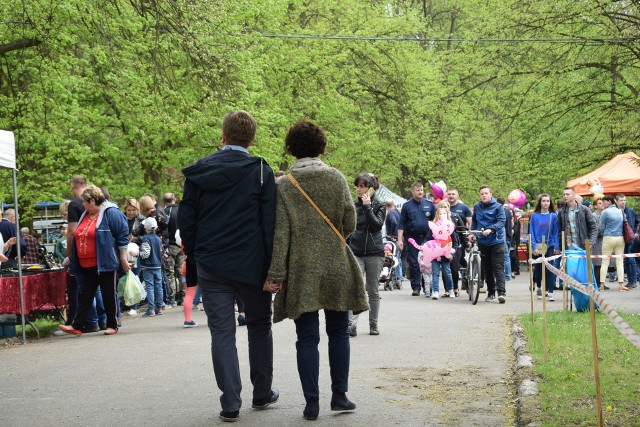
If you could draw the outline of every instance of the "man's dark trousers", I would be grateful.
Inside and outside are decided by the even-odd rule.
[[[481,253],[482,267],[487,287],[488,296],[496,295],[496,290],[498,295],[506,295],[504,265],[504,241],[491,246],[485,246],[479,245],[479,249]]]
[[[271,391],[273,372],[273,346],[271,326],[271,294],[262,290],[262,284],[251,285],[213,277],[207,274],[198,263],[198,284],[202,291],[202,298],[212,339],[211,348],[213,366],[217,384],[222,393],[220,400],[223,411],[238,411],[243,403],[240,396],[242,388],[236,344],[236,323],[234,306],[237,294],[243,299],[246,310],[246,323],[248,331],[250,376],[253,387],[253,398],[258,400],[268,397]]]
[[[422,275],[420,269],[418,261],[418,255],[419,251],[416,247],[409,243],[407,238],[406,248],[407,250],[407,257],[409,264],[409,274],[412,290],[415,292],[419,292],[421,288],[421,279]],[[418,245],[422,245],[424,243],[426,236],[422,235],[418,236],[409,236],[414,239]]]

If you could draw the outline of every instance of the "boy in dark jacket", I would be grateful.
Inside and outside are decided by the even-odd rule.
[[[152,217],[148,217],[142,223],[145,229],[146,233],[142,238],[139,256],[147,293],[148,308],[143,317],[152,317],[155,315],[162,315],[161,307],[163,300],[163,287],[161,271],[162,255],[162,247],[160,238],[155,232],[157,228],[157,221]]]

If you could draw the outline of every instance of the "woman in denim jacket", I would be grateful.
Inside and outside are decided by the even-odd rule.
[[[599,226],[599,230],[603,236],[602,245],[602,250],[603,260],[599,279],[601,289],[604,289],[604,285],[610,260],[609,255],[623,255],[625,243],[623,236],[623,216],[622,212],[615,204],[614,196],[605,194],[604,199],[605,208],[601,215]],[[624,276],[623,259],[619,256],[616,260],[616,268],[620,291],[630,291],[624,284]]]

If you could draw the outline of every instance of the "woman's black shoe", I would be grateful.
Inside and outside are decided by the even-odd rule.
[[[331,403],[331,411],[351,411],[356,409],[356,404],[352,402],[347,398],[345,393],[336,393],[334,392],[332,396]]]
[[[304,419],[307,420],[317,420],[319,413],[319,403],[318,399],[315,399],[308,401],[305,408],[303,412]]]

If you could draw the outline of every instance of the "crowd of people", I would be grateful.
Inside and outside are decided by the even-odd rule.
[[[440,299],[440,276],[444,285],[442,297],[453,299],[464,289],[465,249],[470,239],[464,231],[478,229],[477,242],[481,255],[488,302],[507,303],[506,283],[519,273],[517,254],[522,213],[505,206],[505,199],[495,198],[489,186],[481,186],[473,208],[461,201],[458,189],[450,188],[445,199],[435,204],[418,181],[411,186],[412,197],[400,208],[375,196],[380,183],[372,173],[358,174],[353,181],[353,194],[343,173],[325,164],[320,158],[327,146],[325,134],[317,125],[304,119],[291,127],[283,143],[286,151],[297,159],[288,172],[274,172],[264,159],[250,155],[248,149],[255,141],[256,121],[250,114],[239,109],[223,117],[221,149],[183,169],[185,184],[180,205],[173,193],[164,193],[162,208],[151,194],[126,199],[121,209],[112,202],[107,189],[88,184],[83,176],[74,176],[71,186],[75,199],[61,206],[67,222],[55,251],[68,269],[69,316],[61,332],[75,335],[102,330],[106,336],[118,333],[123,312],[136,317],[139,306],[123,307],[117,292],[117,281],[130,270],[141,277],[147,292],[145,318],[154,317],[173,307],[183,305],[185,329],[198,326],[191,318],[191,310],[201,306],[206,313],[211,336],[211,355],[222,408],[220,416],[223,421],[236,421],[242,405],[240,371],[235,337],[236,323],[247,326],[253,409],[263,409],[279,400],[279,392],[273,385],[273,350],[272,323],[289,318],[295,322],[298,372],[306,404],[302,414],[306,420],[317,420],[320,410],[319,368],[320,310],[324,310],[331,379],[331,410],[352,412],[357,406],[347,397],[350,360],[350,338],[357,336],[359,315],[368,310],[369,334],[377,337],[381,332],[379,284],[389,241],[397,247],[396,286],[401,287],[404,274],[408,276],[412,295]],[[594,202],[595,213],[577,201],[573,189],[565,189],[562,203],[554,203],[549,194],[540,194],[529,217],[533,257],[558,253],[563,235],[567,244],[584,248],[587,238],[603,255],[633,250],[638,240],[621,245],[623,222],[636,227],[635,212],[625,206],[624,196],[607,196]],[[451,251],[426,265],[419,261],[419,246],[435,239],[430,222],[449,221],[456,227],[445,243]],[[624,285],[622,263],[616,263],[620,291],[635,287],[636,263],[628,262],[629,284]],[[4,251],[10,259],[17,238],[7,235]],[[603,286],[608,264],[606,257],[597,276]],[[541,272],[536,266],[535,281],[539,288]],[[553,301],[553,286],[549,288],[548,298]]]

